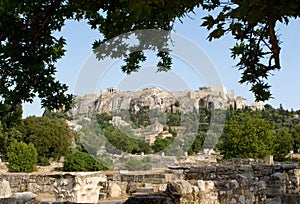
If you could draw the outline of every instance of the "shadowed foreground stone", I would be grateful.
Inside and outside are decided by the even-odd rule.
[[[36,195],[30,192],[23,192],[21,193],[17,193],[13,194],[9,197],[8,198],[4,198],[0,199],[0,204],[35,204],[39,202],[35,200],[36,196]]]
[[[138,196],[131,197],[123,204],[175,204],[174,200],[172,198],[168,197],[165,195],[136,195]]]

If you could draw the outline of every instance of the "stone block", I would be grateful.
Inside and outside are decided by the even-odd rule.
[[[99,198],[99,193],[102,187],[97,184],[102,183],[106,181],[106,176],[98,172],[79,172],[77,173],[70,173],[62,174],[60,179],[56,182],[56,186],[54,186],[55,190],[55,200],[62,202],[66,202],[66,201],[70,202],[83,203],[97,203]]]
[[[197,185],[199,189],[199,191],[204,192],[206,191],[206,188],[205,181],[201,180],[198,180],[197,183]]]
[[[273,155],[268,155],[267,157],[266,155],[264,162],[268,165],[274,165],[274,162]]]
[[[115,198],[120,197],[122,195],[122,191],[120,186],[115,183],[111,185],[109,192],[110,197]]]
[[[167,191],[173,194],[178,195],[185,196],[183,195],[191,194],[193,192],[193,188],[191,184],[187,181],[183,180],[178,180],[180,181],[173,181],[169,183],[167,187]]]
[[[8,181],[4,179],[1,179],[0,182],[0,198],[3,198],[11,196],[12,192],[11,191],[10,185]]]
[[[212,181],[205,181],[205,185],[206,191],[210,191],[214,190],[214,182]]]
[[[159,187],[159,189],[157,190],[161,191],[165,191],[167,188],[167,184],[160,184]]]

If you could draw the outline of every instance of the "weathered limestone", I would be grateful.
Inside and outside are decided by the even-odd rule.
[[[178,180],[176,181],[170,182],[167,188],[167,191],[171,191],[174,194],[183,195],[183,196],[193,193],[193,187],[188,181],[182,180]]]
[[[247,203],[284,203],[288,198],[291,202],[292,199],[297,200],[291,203],[300,203],[299,188],[299,163],[294,163],[269,165],[251,160],[232,160],[231,162],[223,163],[211,166],[193,167],[184,170],[185,179],[192,183],[197,179],[198,187],[199,189],[203,188],[204,184],[202,180],[213,182],[218,195],[217,197],[221,204],[234,203],[240,203],[238,204]]]
[[[106,182],[106,177],[103,173],[99,172],[80,172],[76,173],[72,172],[73,173],[33,174],[35,173],[30,174],[22,173],[19,174],[11,173],[0,174],[0,179],[5,180],[10,183],[8,185],[13,193],[19,192],[23,192],[28,191],[36,194],[41,193],[51,193],[55,194],[56,201],[64,202],[66,201],[78,203],[97,203],[98,201],[100,188],[104,188],[100,184]]]
[[[168,197],[174,198],[174,202],[176,203],[185,204],[195,204],[199,203],[204,204],[219,204],[218,198],[218,194],[214,186],[214,183],[210,181],[204,181],[200,180],[195,182],[191,182],[184,180],[178,180],[180,181],[176,181],[170,182],[165,193],[170,196]]]
[[[115,88],[109,88],[107,91],[103,90],[97,94],[89,94],[84,96],[76,97],[74,105],[69,113],[73,116],[78,117],[90,117],[92,113],[99,113],[122,110],[122,109],[127,110],[130,108],[137,111],[144,106],[148,106],[150,110],[155,109],[163,111],[169,108],[171,104],[173,104],[178,100],[184,112],[191,112],[194,108],[198,110],[200,106],[207,107],[211,107],[222,109],[228,109],[230,106],[239,109],[244,109],[247,105],[247,100],[241,97],[236,98],[233,92],[227,93],[226,88],[222,86],[213,86],[211,87],[203,87],[198,90],[176,91],[172,92],[153,87],[154,88],[148,88],[138,91],[111,91]],[[248,106],[254,110],[258,109],[260,110],[264,108],[261,103],[255,103]]]
[[[120,186],[118,184],[114,183],[110,186],[110,192],[109,190],[110,197],[114,198],[119,197],[122,195],[122,191]]]
[[[36,195],[34,193],[30,192],[18,192],[20,193],[15,193],[10,196],[10,198],[14,198],[18,200],[32,200],[36,198]]]
[[[194,204],[198,203],[205,204],[286,204],[293,204],[300,203],[299,183],[300,167],[298,163],[287,163],[272,165],[267,165],[263,163],[252,160],[243,160],[238,159],[216,164],[199,166],[187,168],[185,165],[180,172],[184,174],[184,178],[169,182],[166,191],[154,197],[160,202],[166,197],[171,198],[171,203],[182,204]],[[126,204],[130,204],[139,202],[143,203],[143,198],[147,200],[146,196],[140,197],[130,198]],[[181,167],[171,168],[171,172],[178,174]],[[153,199],[153,194],[148,196]]]
[[[71,173],[65,174],[65,177],[58,180],[54,183],[54,187],[55,197],[56,201],[62,201],[60,202],[67,201],[81,203],[98,203],[100,189],[102,188],[98,183],[106,181],[106,176],[100,173],[86,172],[81,172],[79,173]]]
[[[0,198],[3,198],[11,196],[12,192],[11,194],[11,190],[10,185],[8,181],[4,179],[0,179]]]
[[[56,201],[60,202],[87,203],[97,203],[100,194],[104,194],[108,197],[115,198],[126,195],[134,195],[126,201],[126,204],[144,203],[181,204],[257,204],[293,204],[300,203],[300,167],[298,163],[286,163],[271,165],[267,165],[263,163],[252,160],[233,160],[220,163],[191,167],[184,166],[168,169],[168,173],[128,172],[126,174],[116,173],[112,173],[105,175],[99,172],[47,174],[16,174],[8,173],[0,175],[0,184],[11,187],[11,193],[27,191],[31,191],[35,194],[49,192],[55,193]],[[22,195],[22,200],[15,196],[8,197],[0,200],[0,204],[5,203],[26,203],[35,203],[34,198]]]

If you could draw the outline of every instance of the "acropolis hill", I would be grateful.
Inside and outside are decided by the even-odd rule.
[[[97,94],[88,94],[84,96],[76,96],[74,106],[70,112],[74,116],[87,116],[93,113],[113,112],[124,109],[127,110],[130,108],[138,111],[141,107],[148,106],[150,110],[155,109],[165,111],[178,100],[182,112],[189,112],[195,110],[199,110],[199,107],[203,107],[219,109],[244,109],[248,107],[255,110],[262,110],[264,105],[260,102],[249,104],[247,103],[247,99],[239,96],[236,97],[234,91],[227,92],[226,87],[219,85],[221,86],[204,87],[200,87],[199,90],[173,91],[162,90],[159,88],[147,88],[137,91],[122,91],[116,88],[108,88],[107,90],[103,90]]]

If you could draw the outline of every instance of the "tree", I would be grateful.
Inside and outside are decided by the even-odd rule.
[[[137,127],[150,125],[150,116],[149,118],[150,112],[150,107],[148,106],[141,106],[139,110],[137,111],[130,107],[129,111],[131,120]]]
[[[276,33],[276,25],[279,23],[283,23],[288,24],[291,18],[298,18],[300,14],[300,0],[288,1],[283,0],[275,1],[256,0],[240,1],[232,1],[225,3],[217,0],[212,3],[209,9],[220,9],[219,14],[215,17],[210,15],[204,18],[203,26],[212,31],[207,38],[210,40],[222,37],[225,33],[230,33],[234,38],[237,41],[235,46],[231,49],[233,58],[239,58],[239,61],[237,65],[238,69],[242,71],[241,83],[251,83],[251,91],[255,94],[256,100],[266,100],[270,98],[271,94],[269,90],[270,85],[265,81],[273,70],[277,70],[281,68],[280,59],[280,49],[278,36]]]
[[[62,38],[57,39],[53,36],[53,32],[61,29],[64,23],[65,19],[71,15],[63,4],[62,0],[50,1],[23,1],[15,2],[4,0],[1,1],[0,16],[1,21],[0,28],[0,39],[1,43],[0,48],[0,74],[1,78],[0,89],[0,95],[1,99],[0,104],[10,106],[6,113],[14,112],[16,107],[23,102],[32,102],[34,97],[37,96],[41,99],[42,106],[50,109],[59,108],[63,105],[69,107],[71,100],[71,95],[65,94],[68,87],[55,80],[54,75],[56,71],[54,64],[57,60],[63,56],[64,52],[63,47],[66,41]]]
[[[23,137],[22,133],[18,130],[15,128],[11,128],[7,129],[3,128],[2,124],[0,122],[0,154],[4,155],[2,156],[7,156],[8,149],[11,143],[17,141],[22,141]]]
[[[193,153],[199,153],[201,150],[204,142],[207,135],[207,132],[199,131],[201,132],[198,132],[195,139],[192,144],[192,145],[188,151],[190,155]]]
[[[251,91],[255,94],[256,100],[265,100],[271,97],[270,86],[266,81],[271,71],[281,68],[280,61],[280,49],[278,36],[276,32],[276,26],[278,22],[287,24],[291,18],[299,18],[300,12],[300,0],[289,1],[285,0],[272,1],[260,0],[234,1],[202,0],[171,1],[163,0],[143,0],[139,1],[127,0],[115,0],[91,1],[75,0],[71,1],[63,0],[32,0],[18,1],[2,0],[0,10],[0,74],[1,78],[0,89],[0,105],[10,107],[2,110],[7,114],[15,112],[15,108],[23,102],[32,102],[35,96],[41,98],[42,106],[50,109],[57,109],[63,106],[67,109],[72,101],[72,96],[67,94],[67,86],[55,80],[54,75],[56,71],[55,64],[64,54],[65,41],[63,37],[58,38],[54,36],[55,31],[60,31],[67,19],[86,20],[92,29],[97,29],[103,35],[103,39],[95,41],[93,47],[96,53],[100,54],[96,48],[103,42],[124,33],[141,29],[147,29],[172,30],[175,20],[180,19],[192,12],[198,7],[208,11],[215,10],[219,13],[215,16],[207,15],[201,25],[212,31],[208,37],[209,40],[221,37],[225,34],[230,33],[238,43],[231,49],[233,58],[240,58],[237,66],[242,72],[241,83],[248,83],[252,85]],[[137,71],[140,67],[140,63],[147,59],[142,51],[128,53],[127,45],[119,38],[115,43],[105,48],[104,56],[98,55],[99,60],[105,56],[118,57],[125,57],[125,65],[120,68],[126,73]],[[172,60],[167,48],[162,51],[157,49],[164,46],[169,38],[165,35],[161,36],[163,40],[156,44],[139,33],[138,39],[142,41],[146,39],[151,42],[145,44],[144,49],[156,50],[158,59],[158,72],[171,69]],[[116,44],[118,49],[112,49]]]
[[[94,16],[89,19],[95,27],[99,26],[100,31],[104,36],[104,40],[94,44],[96,47],[101,43],[118,35],[133,30],[149,28],[171,30],[173,27],[174,21],[181,18],[191,12],[197,7],[202,7],[202,9],[208,11],[215,10],[218,14],[215,16],[209,15],[204,17],[202,25],[212,32],[208,36],[209,40],[219,38],[228,33],[232,35],[236,41],[236,45],[231,49],[232,53],[232,58],[240,58],[237,66],[242,72],[241,83],[251,83],[251,90],[255,96],[257,101],[270,99],[270,85],[265,81],[273,71],[281,68],[280,59],[280,49],[278,36],[276,32],[276,24],[281,23],[288,24],[291,18],[298,18],[300,15],[300,0],[286,1],[288,0],[272,1],[261,0],[235,1],[221,1],[217,0],[209,1],[199,1],[195,0],[181,1],[144,1],[134,2],[129,0],[121,2],[125,4],[129,2],[129,7],[123,8],[124,4],[116,4],[107,6],[113,10],[105,17]],[[139,63],[145,60],[144,52],[140,51],[127,55],[126,66],[121,67],[124,72],[128,73],[139,70]],[[162,58],[158,64],[160,70],[168,70],[171,66],[171,59],[167,52],[158,52],[157,56]],[[126,19],[127,24],[124,26],[123,22],[115,22],[114,19]],[[117,29],[111,29],[111,21],[117,25]],[[128,17],[128,10],[132,18]],[[96,25],[100,20],[101,24]],[[123,43],[120,48],[124,47]]]
[[[273,150],[274,137],[272,131],[274,127],[271,123],[263,119],[259,113],[253,112],[246,112],[239,115],[234,114],[225,125],[223,135],[222,135],[218,145],[218,149],[222,151],[224,155],[224,158],[254,158],[256,159],[263,158],[269,154],[272,154]]]
[[[291,150],[293,150],[294,139],[293,139],[292,135],[287,127],[281,127],[276,130],[276,132],[274,146],[274,159],[278,161],[282,161],[286,160],[286,157]]]
[[[37,151],[33,144],[28,145],[23,142],[19,142],[15,141],[9,145],[7,156],[8,156],[8,168],[10,172],[31,172],[35,170],[36,169],[37,159]]]
[[[293,145],[293,149],[295,152],[299,152],[300,146],[300,123],[299,123],[294,126],[293,127],[291,131],[294,142]]]
[[[45,117],[29,117],[25,119],[24,118],[22,126],[18,127],[23,134],[23,141],[34,144],[35,148],[37,149],[38,155],[38,162],[40,163],[44,160],[43,164],[47,164],[49,159],[51,158],[55,160],[59,159],[61,156],[65,156],[69,153],[70,149],[71,141],[70,136],[69,138],[70,131],[67,125],[63,120],[54,119],[50,119]]]
[[[15,105],[2,103],[0,102],[0,121],[4,127],[5,128],[10,128],[16,125],[21,121],[22,117],[22,113],[23,113],[22,109],[22,105],[19,103]]]

